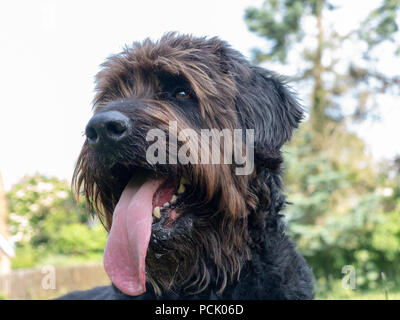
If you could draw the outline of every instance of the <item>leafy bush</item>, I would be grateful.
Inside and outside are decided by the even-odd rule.
[[[294,204],[288,206],[286,215],[290,232],[297,242],[299,249],[312,267],[316,278],[318,291],[333,290],[343,277],[342,268],[348,265],[355,267],[357,288],[364,290],[375,290],[382,286],[382,272],[386,275],[388,287],[393,288],[400,285],[399,271],[400,259],[398,252],[400,245],[400,206],[399,175],[386,167],[380,170],[370,162],[368,157],[363,151],[363,143],[351,133],[339,130],[331,139],[337,143],[328,143],[317,152],[309,149],[307,125],[306,123],[284,153],[287,167],[285,176],[288,196],[288,200]]]
[[[12,262],[14,268],[28,267],[39,264],[50,255],[62,255],[88,257],[103,251],[106,239],[106,234],[98,221],[88,217],[84,202],[76,203],[71,192],[69,184],[65,181],[61,181],[55,178],[49,178],[38,174],[33,176],[26,177],[11,190],[8,194],[10,209],[9,223],[12,239],[16,244],[16,254]]]
[[[104,236],[104,232],[103,227],[99,224],[94,228],[90,229],[87,225],[75,223],[68,225],[62,226],[58,237],[56,243],[57,247],[55,251],[64,254],[79,254],[83,255],[87,254],[91,252],[103,252],[106,243],[106,239]]]

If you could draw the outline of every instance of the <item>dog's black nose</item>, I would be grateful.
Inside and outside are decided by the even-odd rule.
[[[112,145],[120,141],[126,137],[129,133],[131,125],[130,119],[121,113],[117,111],[108,111],[94,115],[88,123],[85,130],[89,145],[96,147],[108,145]]]

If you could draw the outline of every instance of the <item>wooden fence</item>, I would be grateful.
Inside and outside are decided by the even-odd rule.
[[[95,264],[87,264],[76,266],[60,267],[46,266],[38,268],[13,270],[11,273],[0,275],[0,298],[23,300],[40,299],[52,299],[74,290],[83,290],[102,285],[108,285],[110,281],[103,268],[102,264],[97,263]]]

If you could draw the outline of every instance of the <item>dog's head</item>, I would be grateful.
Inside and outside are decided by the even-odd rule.
[[[280,80],[269,71],[251,65],[241,55],[219,39],[198,38],[169,33],[156,43],[149,40],[136,44],[106,60],[96,78],[96,95],[94,101],[94,115],[86,127],[86,139],[75,169],[74,182],[77,191],[85,195],[89,206],[93,207],[110,233],[104,256],[105,268],[115,285],[127,294],[136,295],[144,291],[145,273],[157,292],[184,290],[188,292],[203,291],[211,282],[222,291],[229,282],[237,278],[245,261],[251,258],[251,249],[260,238],[260,234],[252,233],[250,224],[261,231],[271,205],[269,172],[279,176],[281,159],[280,148],[289,138],[302,117],[302,110]]]

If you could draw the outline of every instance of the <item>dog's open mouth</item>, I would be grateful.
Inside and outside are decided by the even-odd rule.
[[[172,229],[179,218],[179,215],[176,210],[189,180],[183,177],[178,180],[163,178],[157,178],[150,175],[135,175],[125,186],[113,213],[113,221],[104,252],[104,268],[112,281],[123,293],[134,296],[139,295],[145,292],[146,272],[145,264],[146,256],[153,228]]]
[[[159,223],[161,227],[169,229],[173,227],[174,222],[179,218],[179,213],[176,212],[176,208],[181,199],[182,194],[185,192],[186,186],[188,184],[188,180],[183,177],[180,180],[178,186],[175,182],[167,180],[163,183],[160,186],[156,191],[153,196],[153,203],[152,201],[153,209],[152,213],[153,215],[153,223]]]

